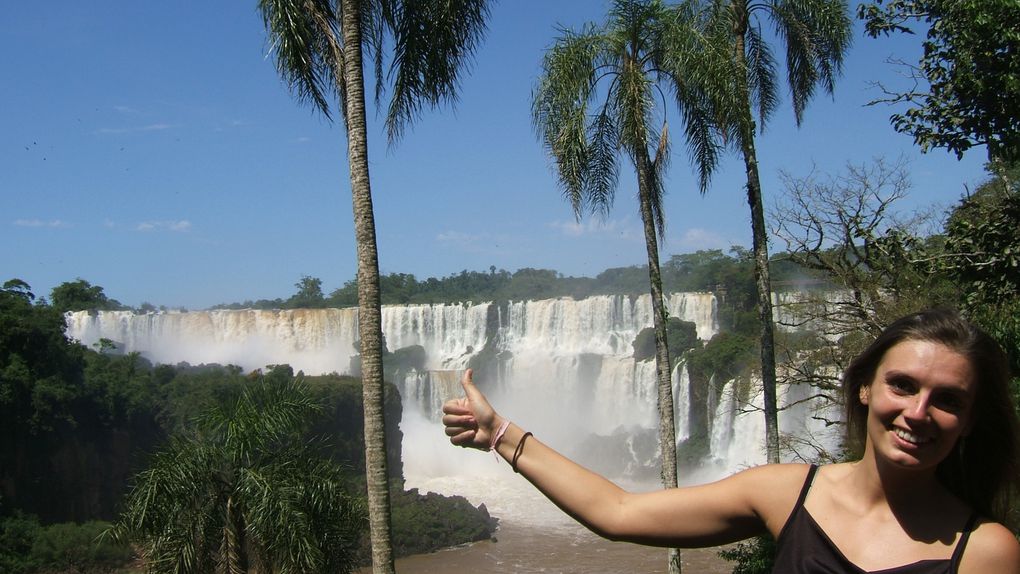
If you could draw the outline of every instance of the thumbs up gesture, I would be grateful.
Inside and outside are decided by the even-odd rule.
[[[443,423],[445,427],[445,434],[450,437],[450,442],[455,445],[488,451],[493,434],[502,422],[502,418],[498,416],[483,394],[475,386],[472,379],[472,370],[468,368],[463,375],[462,382],[464,397],[449,400],[443,406]]]

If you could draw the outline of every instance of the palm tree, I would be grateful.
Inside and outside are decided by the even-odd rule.
[[[685,134],[699,171],[703,191],[718,159],[718,135],[706,113],[706,97],[698,71],[707,67],[699,60],[699,40],[689,5],[669,6],[658,0],[615,0],[604,26],[587,25],[579,32],[565,30],[545,55],[533,103],[533,119],[544,145],[556,162],[558,180],[578,219],[586,211],[605,216],[612,205],[618,181],[620,154],[626,154],[636,169],[640,213],[645,235],[655,338],[659,425],[663,486],[677,486],[676,449],[671,374],[657,240],[665,234],[662,204],[664,175],[669,162],[670,142],[665,118],[667,97],[675,101],[683,120]],[[675,552],[670,567],[676,568]],[[686,68],[687,77],[676,72]]]
[[[137,475],[120,520],[109,531],[117,538],[139,543],[149,570],[158,573],[192,573],[243,574],[249,572],[349,572],[354,568],[356,551],[365,519],[361,503],[345,494],[343,470],[323,452],[323,442],[304,438],[310,416],[322,411],[302,384],[291,379],[281,383],[255,382],[245,387],[236,403],[214,409],[199,418],[193,433],[173,437],[165,448],[153,456],[150,467]]]
[[[766,449],[769,462],[779,462],[779,447],[776,392],[776,372],[768,247],[755,142],[755,130],[763,132],[767,121],[778,106],[776,61],[763,33],[761,20],[767,18],[786,51],[786,71],[796,122],[800,125],[807,104],[819,86],[832,95],[835,80],[841,72],[843,58],[851,43],[851,23],[845,0],[711,0],[700,9],[705,42],[702,49],[707,52],[729,54],[729,60],[713,74],[704,74],[704,67],[694,68],[700,77],[728,78],[731,82],[721,85],[717,82],[703,86],[709,97],[709,113],[720,126],[729,142],[739,148],[744,160],[747,198],[751,213],[754,260],[759,312],[762,374],[766,423]],[[708,65],[722,62],[717,58]]]
[[[366,453],[366,472],[374,570],[378,574],[394,572],[389,523],[390,508],[384,432],[381,308],[377,249],[368,162],[363,63],[363,47],[372,62],[376,77],[376,102],[380,102],[385,80],[391,80],[392,93],[385,120],[390,141],[395,141],[426,104],[431,108],[455,99],[460,72],[483,36],[488,9],[487,0],[461,0],[455,3],[442,0],[259,0],[259,7],[275,53],[278,70],[301,101],[310,102],[329,119],[331,97],[336,97],[346,128],[348,157],[358,264],[357,274]],[[392,47],[388,74],[383,74],[385,48]]]

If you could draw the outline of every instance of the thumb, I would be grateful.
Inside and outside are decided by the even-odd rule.
[[[466,369],[461,381],[466,397],[473,402],[485,402],[484,395],[477,388],[474,384],[473,379],[473,369]]]

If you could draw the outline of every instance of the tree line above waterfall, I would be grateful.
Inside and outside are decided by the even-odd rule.
[[[383,304],[416,304],[546,299],[560,297],[582,298],[595,295],[613,294],[636,295],[647,293],[647,266],[641,265],[606,269],[594,277],[572,277],[551,269],[524,268],[512,272],[491,266],[488,271],[462,271],[440,278],[432,277],[420,280],[412,274],[392,273],[379,277]],[[701,292],[718,291],[739,294],[753,287],[751,255],[747,249],[735,245],[727,252],[717,249],[674,255],[661,267],[665,289],[675,292]],[[353,278],[328,294],[323,290],[322,279],[304,275],[295,284],[295,292],[290,297],[219,304],[212,309],[241,309],[246,308],[269,309],[351,307],[357,303],[357,281]],[[773,262],[773,272],[783,285],[801,287],[824,282],[820,274],[794,264],[788,257],[776,256]]]

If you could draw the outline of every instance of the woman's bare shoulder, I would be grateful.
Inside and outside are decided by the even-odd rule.
[[[964,574],[981,574],[989,572],[1016,574],[1020,572],[1020,546],[1014,533],[999,523],[988,521],[979,524],[971,534],[960,563],[959,573]]]
[[[748,495],[752,506],[767,528],[774,536],[778,535],[793,509],[805,482],[810,468],[809,464],[770,464],[747,469],[736,474],[729,479],[739,484],[739,489]]]

